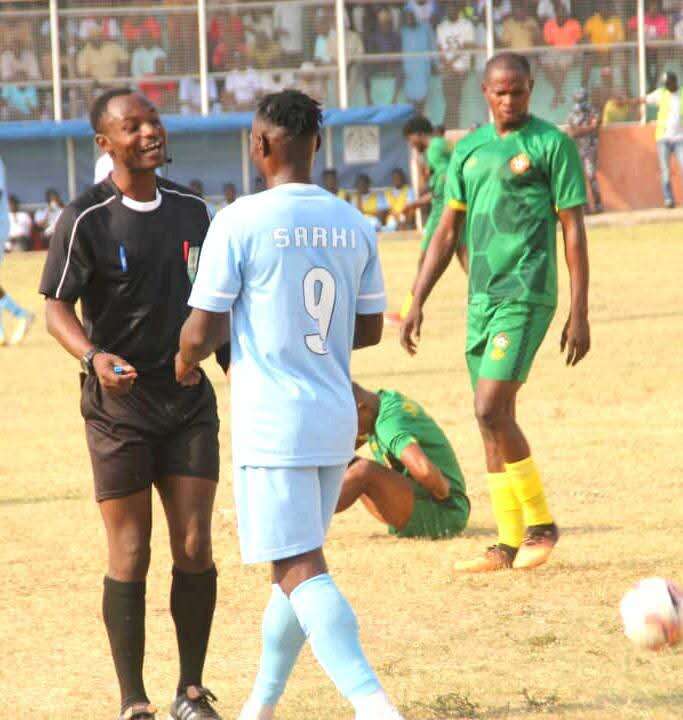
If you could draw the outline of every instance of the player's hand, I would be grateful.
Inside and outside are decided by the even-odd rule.
[[[109,353],[96,353],[93,358],[92,362],[93,368],[98,378],[100,385],[105,391],[117,396],[125,395],[130,392],[137,377],[137,372],[135,368],[120,357]]]
[[[566,362],[567,366],[574,366],[583,359],[590,349],[590,329],[587,317],[582,317],[576,318],[570,314],[562,333],[560,350],[562,354],[567,349]]]
[[[421,327],[423,320],[423,315],[422,308],[413,302],[408,313],[402,322],[399,333],[401,346],[412,356],[416,354],[421,332]]]
[[[178,352],[175,357],[175,369],[176,381],[181,385],[185,387],[191,387],[197,385],[201,380],[201,373],[196,365],[190,365],[186,363]]]

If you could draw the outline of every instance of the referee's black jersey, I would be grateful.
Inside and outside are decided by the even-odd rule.
[[[146,203],[137,202],[123,195],[109,178],[91,188],[64,209],[52,237],[39,291],[47,297],[72,302],[81,299],[84,326],[89,339],[98,347],[120,356],[142,373],[171,369],[178,346],[180,329],[189,312],[188,301],[201,247],[210,223],[210,213],[205,202],[185,188],[167,180],[157,178],[157,200]]]

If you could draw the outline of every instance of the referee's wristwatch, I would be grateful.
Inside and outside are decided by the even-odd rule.
[[[82,370],[86,375],[90,375],[94,373],[93,360],[96,354],[104,352],[101,348],[94,347],[92,348],[82,356],[80,361]]]

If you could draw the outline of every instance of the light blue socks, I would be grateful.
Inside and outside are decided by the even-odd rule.
[[[25,317],[30,313],[21,307],[12,299],[10,295],[6,293],[0,300],[0,318],[2,311],[6,311],[18,318]]]
[[[360,645],[358,624],[353,610],[328,574],[321,574],[302,583],[291,593],[289,601],[319,663],[343,696],[352,701],[356,698],[373,694],[381,691],[381,685],[366,659]]]
[[[278,585],[274,583],[272,594],[264,615],[262,625],[262,651],[260,665],[251,696],[261,705],[275,706],[282,694],[300,651],[305,643],[306,637],[289,600]]]

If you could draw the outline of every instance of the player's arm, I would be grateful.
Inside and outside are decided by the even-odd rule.
[[[356,315],[355,327],[353,345],[353,349],[361,349],[379,344],[383,331],[383,313],[377,313],[373,314],[360,314]]]
[[[181,362],[188,366],[195,366],[228,342],[229,336],[229,314],[225,312],[215,312],[194,308],[185,322],[181,330],[178,355]]]
[[[423,306],[437,282],[449,265],[460,243],[461,233],[466,214],[464,207],[459,208],[447,205],[428,248],[425,257],[414,286],[414,297],[411,309],[402,324],[400,332],[401,345],[412,355],[416,353],[423,316]],[[466,267],[466,250],[458,250],[458,256],[461,266]]]
[[[582,207],[578,206],[558,211],[564,240],[566,260],[570,277],[571,295],[570,314],[563,331],[561,339],[561,353],[567,348],[567,365],[576,365],[590,350],[590,331],[588,317],[589,266],[586,234]]]
[[[400,460],[408,471],[412,479],[427,489],[436,500],[443,500],[447,498],[450,492],[450,485],[447,479],[440,470],[425,454],[417,442],[413,442],[404,448],[400,456]]]

